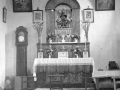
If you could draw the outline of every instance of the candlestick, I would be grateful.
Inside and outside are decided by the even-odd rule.
[[[38,37],[38,42],[40,45],[39,50],[42,50],[42,38],[41,34],[42,36],[43,24],[44,22],[42,20],[39,22],[34,22],[33,25],[34,29],[37,31]]]
[[[39,38],[41,38],[41,42],[40,45],[41,45],[40,49],[42,49],[42,36]]]
[[[63,33],[62,38],[62,43],[66,42],[65,41],[65,35]]]
[[[84,34],[85,38],[84,36],[85,42],[85,50],[86,48],[86,36]]]
[[[78,54],[76,54],[76,58],[78,58]]]

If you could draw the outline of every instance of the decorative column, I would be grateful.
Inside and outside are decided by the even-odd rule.
[[[88,34],[90,25],[90,22],[83,22],[82,20],[82,28],[84,29],[86,38],[84,51],[83,54],[83,58],[88,58],[88,51],[86,45],[87,42],[89,42],[88,38]]]
[[[90,25],[90,23],[93,23],[94,21],[94,11],[91,7],[90,9],[88,5],[88,8],[84,9],[83,12],[83,18],[84,20],[82,22],[82,28],[84,29],[86,37],[86,42],[88,42],[88,33]]]
[[[40,22],[33,22],[33,26],[36,31],[37,31],[38,37],[38,43],[40,46],[38,52],[38,58],[43,58],[42,45],[42,38],[41,38],[43,27],[43,22],[44,24],[43,20],[38,21]],[[37,81],[36,73],[33,73],[34,79],[34,81]],[[34,68],[33,71],[35,71]]]
[[[42,50],[42,36],[41,38],[43,27],[43,23],[45,23],[41,20],[40,22],[34,22],[33,25],[34,29],[37,31],[38,37],[38,44],[40,44],[40,50]]]

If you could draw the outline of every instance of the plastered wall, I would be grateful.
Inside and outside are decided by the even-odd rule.
[[[7,28],[7,23],[4,23],[3,20],[3,7],[6,7],[7,9],[6,4],[6,0],[0,0],[0,89],[3,89],[4,88],[5,74],[5,63],[6,57],[5,53],[6,51],[5,47],[6,45],[5,46],[6,41],[5,40]]]
[[[90,51],[90,55],[95,61],[96,68],[99,69],[99,68],[106,69],[106,65],[107,66],[109,61],[113,60],[117,62],[120,66],[120,59],[119,61],[120,55],[120,47],[119,49],[120,43],[120,5],[119,7],[120,0],[115,0],[115,10],[113,11],[94,11],[94,23],[92,23],[90,24],[89,33]],[[17,13],[13,12],[13,7],[12,0],[7,0],[8,13],[7,24],[6,44],[6,76],[15,76],[16,74],[16,55],[15,36],[15,31],[17,27],[22,26],[26,27],[28,31],[28,46],[27,51],[28,49],[27,56],[27,65],[28,69],[32,74],[32,67],[34,59],[37,57],[37,50],[36,43],[38,42],[37,37],[37,33],[34,29],[32,25],[33,20],[33,16],[32,12],[26,12],[22,13],[22,12]],[[42,35],[44,37],[46,36],[46,17],[45,6],[48,0],[33,0],[33,10],[37,9],[38,6],[39,8],[39,9],[43,10],[44,24]],[[88,7],[95,9],[95,0],[78,0],[78,1],[80,5],[80,18],[82,21],[82,10]],[[81,39],[85,38],[84,37],[84,31],[81,27]],[[43,38],[42,37],[42,41],[45,42],[46,42],[46,38]],[[83,39],[82,41],[84,41]]]

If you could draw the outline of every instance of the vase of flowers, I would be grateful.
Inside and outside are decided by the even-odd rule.
[[[74,48],[74,52],[77,58],[80,57],[82,57],[82,52],[80,48],[79,50],[78,46],[75,50]]]
[[[50,59],[52,56],[53,50],[51,49],[47,49],[47,51],[46,51]]]
[[[52,43],[54,41],[55,37],[55,35],[51,33],[52,34],[48,34],[46,39],[47,39],[48,44],[49,43]]]
[[[76,43],[80,40],[80,36],[74,34],[70,36],[72,37],[71,38],[72,42],[76,42]]]

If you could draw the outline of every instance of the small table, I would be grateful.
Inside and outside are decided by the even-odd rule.
[[[104,78],[111,77],[113,79],[114,89],[115,90],[116,90],[116,83],[115,79],[120,78],[120,70],[113,70],[109,71],[94,71],[92,75],[93,79],[94,77],[96,81],[96,86],[97,90],[99,90],[99,78]]]
[[[50,76],[50,90],[53,88],[55,89],[59,89],[63,90],[63,86],[62,77],[63,79],[64,75],[48,75],[49,78]],[[57,84],[59,86],[57,87],[56,87],[52,84]],[[54,79],[55,78],[57,79]]]
[[[120,76],[114,76],[112,77],[114,86],[114,90],[117,90],[116,85],[119,84],[120,84],[120,81],[117,82],[116,79],[120,79]]]

